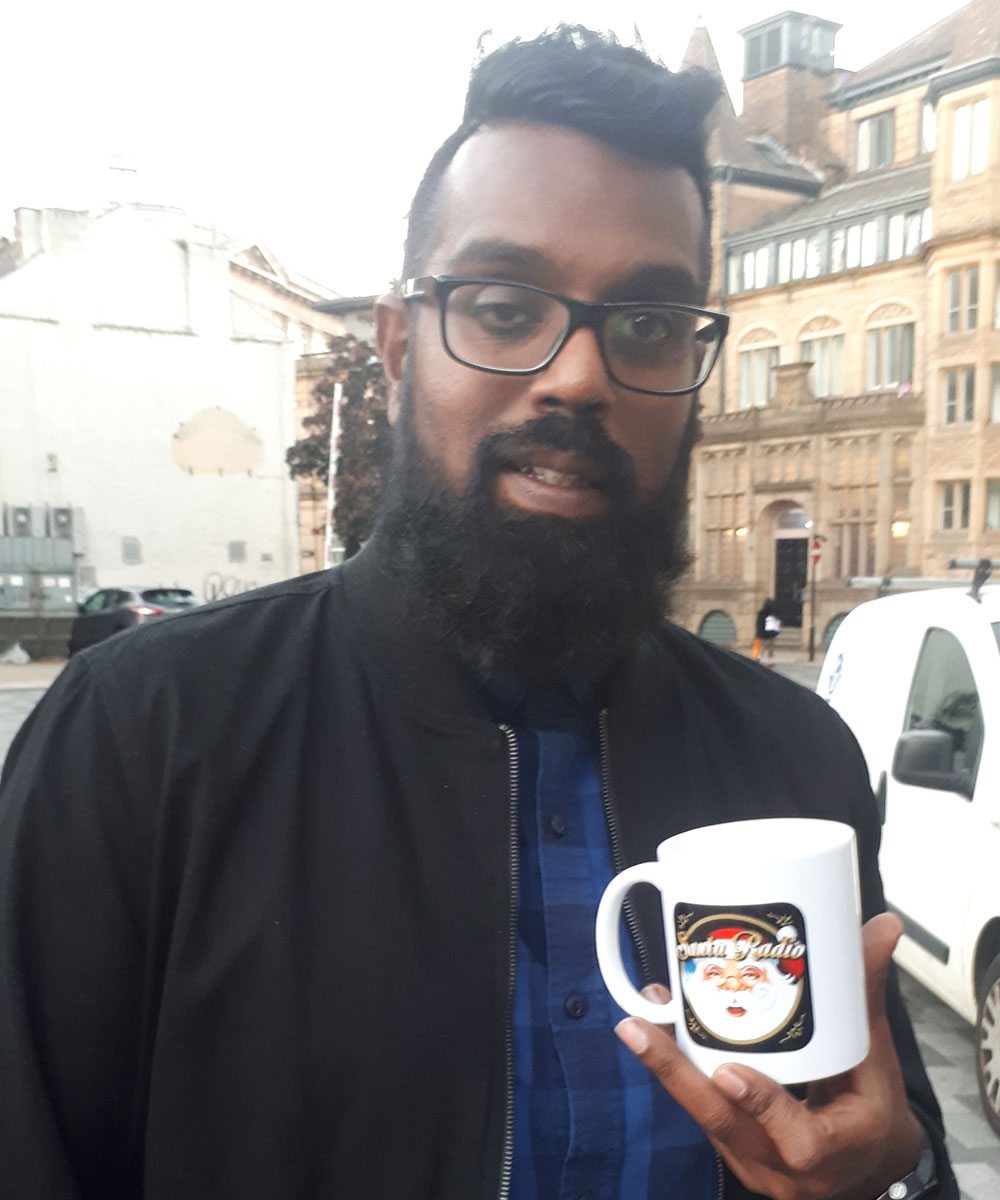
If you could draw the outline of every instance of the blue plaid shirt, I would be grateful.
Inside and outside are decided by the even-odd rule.
[[[594,948],[594,922],[599,899],[614,870],[602,798],[594,710],[569,691],[527,703],[516,688],[494,681],[486,696],[494,717],[512,726],[517,738],[520,786],[520,898],[514,1015],[514,1147],[511,1198],[519,1200],[715,1200],[719,1187],[716,1157],[703,1132],[611,1032],[622,1014],[609,996],[599,975]],[[642,979],[637,956],[630,942],[633,979]]]

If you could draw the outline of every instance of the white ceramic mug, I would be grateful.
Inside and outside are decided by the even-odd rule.
[[[604,980],[613,998],[627,1013],[660,1024],[674,1024],[679,1047],[707,1075],[726,1062],[747,1065],[786,1085],[830,1077],[855,1067],[867,1056],[869,1040],[861,931],[861,906],[855,835],[851,826],[833,821],[803,818],[777,818],[735,822],[699,828],[674,836],[658,846],[657,861],[628,867],[612,880],[600,903],[596,924],[597,957]],[[621,908],[629,890],[639,882],[652,884],[661,891],[671,994],[670,1003],[656,1004],[639,994],[623,968],[619,937]]]

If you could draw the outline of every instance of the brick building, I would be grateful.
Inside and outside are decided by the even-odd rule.
[[[833,63],[837,24],[789,11],[744,29],[744,107],[738,117],[726,93],[716,106],[710,145],[713,163],[715,265],[710,303],[731,314],[730,333],[721,363],[702,394],[703,438],[695,453],[691,485],[691,533],[697,563],[678,591],[678,619],[710,638],[749,645],[756,611],[766,596],[776,597],[789,641],[824,640],[843,612],[875,592],[846,588],[845,577],[899,575],[944,577],[951,556],[1000,556],[1000,7],[992,0],[974,1],[857,73],[839,71]],[[685,60],[719,72],[706,30],[696,29]],[[823,550],[815,572],[815,611],[810,601],[810,541],[816,536]]]

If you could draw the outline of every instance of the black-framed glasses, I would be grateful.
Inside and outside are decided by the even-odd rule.
[[[684,304],[653,301],[594,303],[568,298],[531,285],[496,279],[437,275],[406,280],[401,297],[406,301],[433,298],[439,306],[441,339],[447,353],[458,362],[478,370],[497,374],[533,375],[549,366],[574,332],[583,326],[594,330],[609,378],[628,390],[657,395],[681,395],[695,391],[705,383],[717,359],[730,322],[726,314]]]

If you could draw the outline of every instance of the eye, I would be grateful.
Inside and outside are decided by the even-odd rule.
[[[662,310],[640,310],[624,313],[621,320],[620,335],[638,342],[666,344],[676,337],[676,326],[672,315]]]
[[[753,967],[746,967],[741,969],[740,975],[742,981],[751,985],[761,982],[764,978],[764,974],[759,968]]]
[[[707,981],[715,981],[721,979],[723,976],[723,972],[721,968],[717,966],[709,966],[704,970],[703,978]]]
[[[459,289],[453,294],[449,311],[452,316],[459,317],[473,324],[481,335],[506,339],[513,339],[532,336],[545,322],[549,305],[545,297],[527,290],[512,286],[492,285],[471,285]]]

